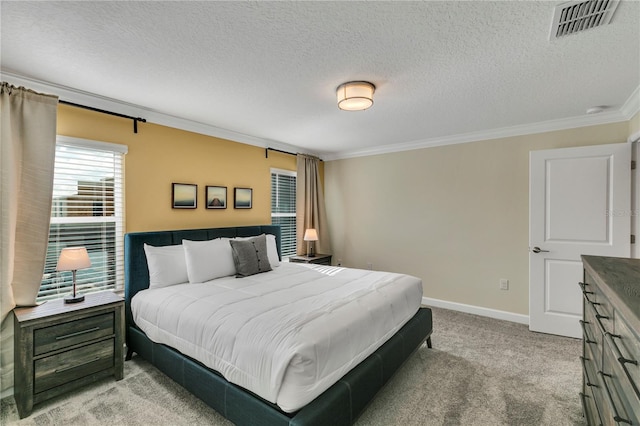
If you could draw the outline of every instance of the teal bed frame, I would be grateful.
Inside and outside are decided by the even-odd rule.
[[[275,405],[244,389],[229,382],[212,369],[168,346],[152,342],[133,322],[130,305],[131,299],[139,291],[149,287],[149,277],[143,243],[158,246],[181,244],[182,239],[197,240],[207,240],[220,237],[246,237],[265,233],[275,235],[279,254],[281,243],[280,227],[276,225],[249,226],[129,233],[125,235],[125,303],[127,360],[136,353],[236,425],[256,426],[315,425],[340,426],[353,424],[376,394],[414,351],[424,343],[431,349],[432,315],[430,308],[422,308],[387,342],[312,402],[294,413],[285,413]]]

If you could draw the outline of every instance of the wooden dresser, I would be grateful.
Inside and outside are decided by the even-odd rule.
[[[581,396],[585,418],[589,425],[640,425],[640,259],[634,259],[588,256],[582,256],[584,268],[584,280],[580,285],[583,291],[584,313],[581,323],[583,330],[583,355],[581,359],[583,366],[583,384]]]
[[[62,299],[49,301],[35,307],[14,309],[14,351],[15,355],[14,376],[14,395],[20,418],[30,415],[34,404],[65,393],[72,389],[112,375],[118,380],[123,379],[124,311],[124,300],[111,291],[86,294],[84,301],[66,305]]]

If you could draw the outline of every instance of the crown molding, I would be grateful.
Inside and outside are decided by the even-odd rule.
[[[322,157],[326,161],[385,154],[434,147],[519,136],[598,125],[614,123],[630,120],[634,115],[640,111],[640,86],[638,86],[619,110],[605,112],[528,124],[448,136],[442,137],[425,139],[404,143],[387,145],[359,150],[348,150],[326,154]]]
[[[623,106],[618,110],[554,120],[455,135],[418,140],[404,143],[392,144],[357,150],[346,150],[320,155],[283,142],[257,137],[178,117],[129,103],[64,86],[25,77],[2,69],[0,78],[9,83],[45,93],[55,94],[63,100],[106,110],[113,110],[123,114],[145,118],[148,122],[264,148],[273,148],[293,153],[300,152],[317,156],[327,161],[393,153],[426,148],[533,134],[627,121],[640,111],[640,86],[636,87]]]
[[[277,141],[253,136],[186,119],[157,111],[152,109],[106,97],[72,88],[19,75],[3,69],[0,73],[1,80],[17,86],[23,86],[36,91],[56,95],[59,99],[104,110],[111,110],[122,114],[145,118],[148,122],[227,140],[264,148],[274,148],[294,153],[303,151],[298,147]],[[307,151],[306,154],[316,155],[316,153]],[[139,123],[140,127],[145,123]]]
[[[640,112],[640,86],[638,86],[631,95],[622,107],[621,111],[627,118],[629,120],[634,117],[636,113]]]

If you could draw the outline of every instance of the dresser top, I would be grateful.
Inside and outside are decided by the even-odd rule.
[[[599,286],[605,291],[607,296],[619,307],[625,317],[630,321],[637,323],[640,321],[640,259],[593,256],[583,255],[582,258],[584,267],[594,279]]]

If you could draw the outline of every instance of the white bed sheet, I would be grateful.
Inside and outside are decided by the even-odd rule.
[[[183,284],[141,291],[133,297],[131,304],[134,321],[152,341],[168,345],[218,371],[229,381],[245,388],[280,407],[285,412],[295,412],[318,396],[395,334],[418,311],[422,297],[422,281],[418,278],[401,274],[326,266],[283,263],[272,271],[240,279],[226,277],[199,284]]]

